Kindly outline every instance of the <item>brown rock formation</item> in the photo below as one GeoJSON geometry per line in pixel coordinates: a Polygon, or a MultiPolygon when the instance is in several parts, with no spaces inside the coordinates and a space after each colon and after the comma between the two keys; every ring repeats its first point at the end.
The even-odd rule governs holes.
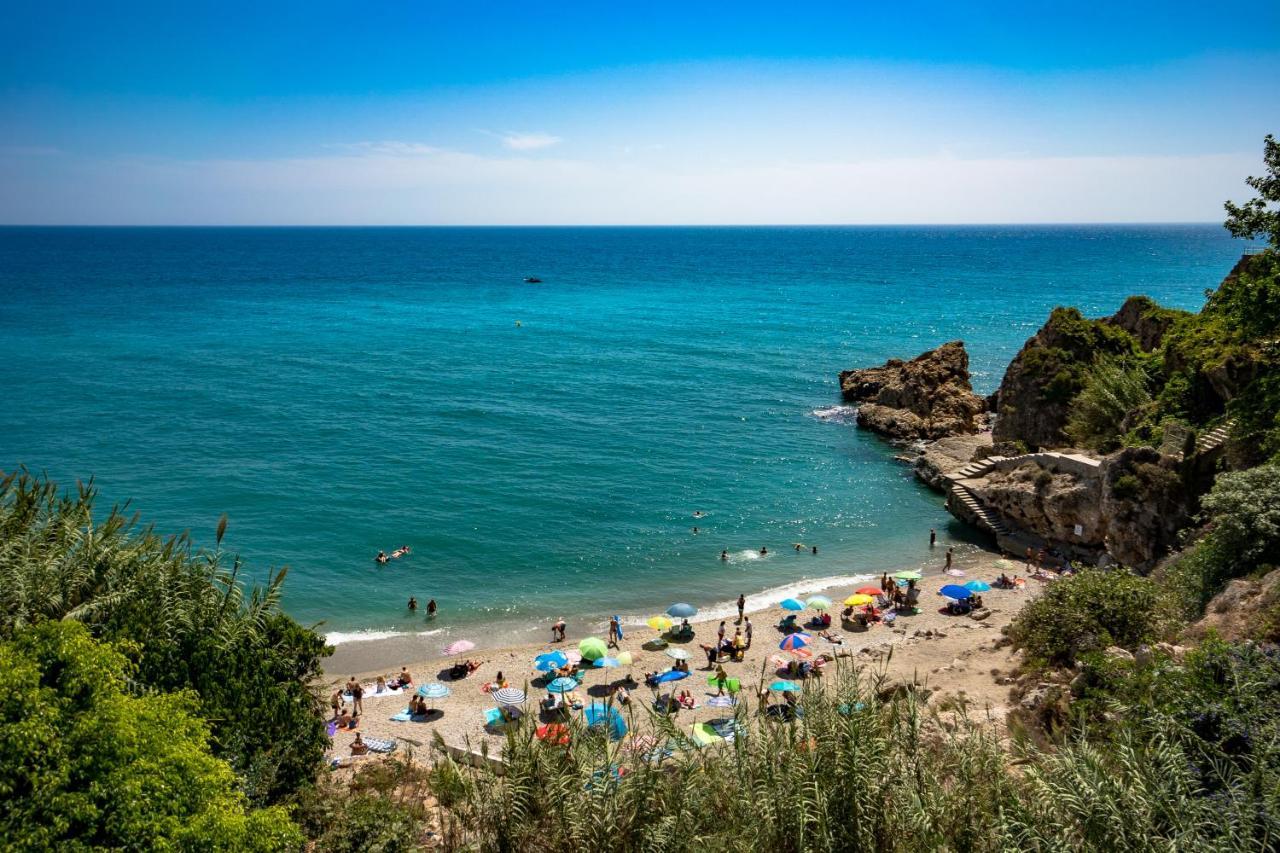
{"type": "Polygon", "coordinates": [[[1255,639],[1273,640],[1280,639],[1280,585],[1280,570],[1274,570],[1257,580],[1242,578],[1232,580],[1223,592],[1212,599],[1200,620],[1189,627],[1185,633],[1189,639],[1203,639],[1212,631],[1228,642],[1255,639]]]}
{"type": "Polygon", "coordinates": [[[979,428],[979,417],[986,409],[984,398],[973,393],[969,379],[967,354],[962,341],[953,341],[906,362],[894,358],[883,366],[842,372],[839,377],[844,400],[859,404],[857,424],[886,436],[899,439],[938,438],[951,435],[976,432],[979,428]]]}
{"type": "Polygon", "coordinates": [[[1136,339],[1140,348],[1145,352],[1153,352],[1160,347],[1166,333],[1184,312],[1163,308],[1146,296],[1131,296],[1113,316],[1102,321],[1123,329],[1136,339]]]}

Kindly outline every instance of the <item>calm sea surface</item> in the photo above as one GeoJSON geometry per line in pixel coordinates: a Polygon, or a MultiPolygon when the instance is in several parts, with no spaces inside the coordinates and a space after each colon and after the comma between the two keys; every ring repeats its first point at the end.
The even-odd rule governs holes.
{"type": "Polygon", "coordinates": [[[25,465],[66,483],[93,475],[106,501],[127,500],[163,532],[187,531],[208,545],[221,512],[231,517],[225,545],[243,556],[258,579],[272,566],[290,565],[285,607],[299,619],[338,633],[424,630],[403,606],[410,594],[440,601],[435,628],[479,630],[479,623],[544,623],[548,617],[654,612],[679,599],[705,606],[799,581],[923,564],[929,527],[946,539],[964,539],[936,498],[891,461],[894,450],[841,418],[836,373],[964,339],[978,391],[993,390],[1006,363],[1056,304],[1074,304],[1093,316],[1112,312],[1128,294],[1147,293],[1165,304],[1195,310],[1241,250],[1218,226],[1100,227],[372,229],[0,229],[0,470],[25,465]],[[412,555],[379,568],[372,557],[406,543],[412,555]],[[820,555],[794,553],[793,542],[818,544],[820,555]]]}

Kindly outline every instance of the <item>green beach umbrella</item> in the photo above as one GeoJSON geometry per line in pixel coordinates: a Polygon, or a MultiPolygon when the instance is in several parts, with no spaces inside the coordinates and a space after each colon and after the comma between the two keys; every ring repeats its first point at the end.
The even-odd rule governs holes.
{"type": "Polygon", "coordinates": [[[582,640],[578,645],[578,649],[584,659],[594,661],[607,655],[607,646],[604,640],[596,637],[589,637],[582,640]]]}
{"type": "Polygon", "coordinates": [[[907,570],[894,573],[893,577],[900,580],[919,580],[923,577],[920,571],[907,570]]]}
{"type": "Polygon", "coordinates": [[[831,599],[825,596],[818,595],[808,599],[807,604],[809,608],[820,611],[825,611],[833,605],[831,599]]]}

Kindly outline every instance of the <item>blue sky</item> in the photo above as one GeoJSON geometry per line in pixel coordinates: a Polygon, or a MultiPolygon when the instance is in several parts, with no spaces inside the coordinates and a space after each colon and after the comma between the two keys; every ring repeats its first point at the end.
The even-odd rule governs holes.
{"type": "Polygon", "coordinates": [[[418,2],[330,3],[8,3],[0,43],[0,223],[312,224],[1064,222],[1216,220],[1224,197],[1244,198],[1243,176],[1259,171],[1262,135],[1280,129],[1280,4],[1090,4],[832,3],[531,4],[418,2]]]}

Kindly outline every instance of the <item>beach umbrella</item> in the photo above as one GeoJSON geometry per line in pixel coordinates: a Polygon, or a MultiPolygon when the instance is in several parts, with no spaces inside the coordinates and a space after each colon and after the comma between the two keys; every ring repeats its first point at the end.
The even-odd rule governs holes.
{"type": "Polygon", "coordinates": [[[918,580],[922,579],[922,575],[919,571],[909,570],[901,571],[893,574],[893,578],[900,580],[918,580]]]}
{"type": "Polygon", "coordinates": [[[443,651],[445,655],[451,656],[467,652],[475,648],[475,643],[467,640],[460,640],[446,646],[443,651]]]}
{"type": "Polygon", "coordinates": [[[801,611],[805,609],[805,604],[794,598],[786,598],[780,602],[780,606],[784,609],[792,611],[801,611]]]}
{"type": "Polygon", "coordinates": [[[844,604],[850,606],[864,606],[873,603],[875,599],[870,595],[862,593],[856,593],[845,599],[844,604]]]}
{"type": "Polygon", "coordinates": [[[963,600],[968,598],[972,595],[972,591],[962,586],[953,584],[949,584],[942,587],[939,592],[943,596],[957,600],[963,600]]]}
{"type": "Polygon", "coordinates": [[[800,659],[810,659],[813,655],[812,649],[802,647],[789,650],[789,654],[800,659]]]}
{"type": "Polygon", "coordinates": [[[809,635],[802,633],[794,633],[786,637],[780,642],[779,647],[781,650],[790,651],[803,648],[810,643],[811,639],[809,635]]]}
{"type": "Polygon", "coordinates": [[[550,723],[539,726],[534,733],[539,739],[556,746],[567,746],[571,738],[571,731],[567,726],[557,723],[550,723]]]}
{"type": "Polygon", "coordinates": [[[604,640],[594,637],[589,637],[582,640],[577,646],[582,658],[593,661],[607,654],[607,646],[604,640]]]}
{"type": "Polygon", "coordinates": [[[868,595],[873,597],[880,595],[883,591],[881,588],[867,586],[855,590],[856,594],[868,595]]]}
{"type": "Polygon", "coordinates": [[[584,710],[584,717],[589,727],[602,727],[607,729],[611,740],[619,740],[627,733],[627,727],[619,710],[602,703],[594,702],[584,710]]]}
{"type": "Polygon", "coordinates": [[[595,660],[594,665],[597,668],[615,668],[620,666],[620,662],[617,658],[606,656],[595,660]]]}
{"type": "Polygon", "coordinates": [[[965,588],[975,592],[986,592],[991,590],[991,586],[987,582],[979,580],[973,580],[964,584],[965,588]]]}
{"type": "Polygon", "coordinates": [[[652,629],[661,633],[670,629],[673,624],[672,620],[665,616],[657,615],[649,618],[645,623],[652,629]]]}
{"type": "Polygon", "coordinates": [[[656,683],[666,683],[680,680],[689,677],[689,673],[684,671],[674,670],[669,670],[658,675],[655,679],[656,683]]]}
{"type": "Polygon", "coordinates": [[[526,695],[524,691],[513,687],[503,687],[491,692],[491,696],[499,706],[513,706],[523,704],[526,700],[526,695]]]}
{"type": "Polygon", "coordinates": [[[686,650],[682,648],[668,648],[665,652],[666,655],[676,660],[688,660],[690,657],[690,653],[686,650]]]}
{"type": "Polygon", "coordinates": [[[631,651],[622,651],[617,654],[616,658],[620,665],[625,666],[630,666],[633,662],[633,657],[631,651]]]}
{"type": "Polygon", "coordinates": [[[793,681],[787,680],[777,680],[769,685],[769,691],[780,692],[799,692],[801,689],[800,685],[793,681]]]}
{"type": "Polygon", "coordinates": [[[564,694],[577,689],[578,683],[575,679],[567,677],[558,677],[548,684],[546,689],[550,692],[564,694]]]}
{"type": "MultiPolygon", "coordinates": [[[[426,699],[433,700],[448,697],[451,693],[451,689],[445,684],[438,682],[430,682],[421,686],[417,690],[417,695],[426,699]]],[[[434,709],[428,707],[429,711],[434,709]]],[[[435,705],[432,701],[431,705],[435,705]]]]}
{"type": "Polygon", "coordinates": [[[692,605],[687,603],[677,603],[669,607],[666,612],[668,616],[675,618],[691,618],[697,615],[698,609],[692,605]]]}
{"type": "Polygon", "coordinates": [[[831,599],[825,596],[818,595],[810,598],[807,602],[808,607],[816,610],[823,611],[829,609],[832,605],[831,599]]]}
{"type": "Polygon", "coordinates": [[[576,665],[582,661],[582,655],[577,650],[569,649],[562,652],[570,665],[576,665]]]}
{"type": "Polygon", "coordinates": [[[568,665],[568,659],[565,654],[557,650],[552,652],[541,654],[536,657],[534,661],[534,668],[542,672],[549,672],[568,665]]]}

